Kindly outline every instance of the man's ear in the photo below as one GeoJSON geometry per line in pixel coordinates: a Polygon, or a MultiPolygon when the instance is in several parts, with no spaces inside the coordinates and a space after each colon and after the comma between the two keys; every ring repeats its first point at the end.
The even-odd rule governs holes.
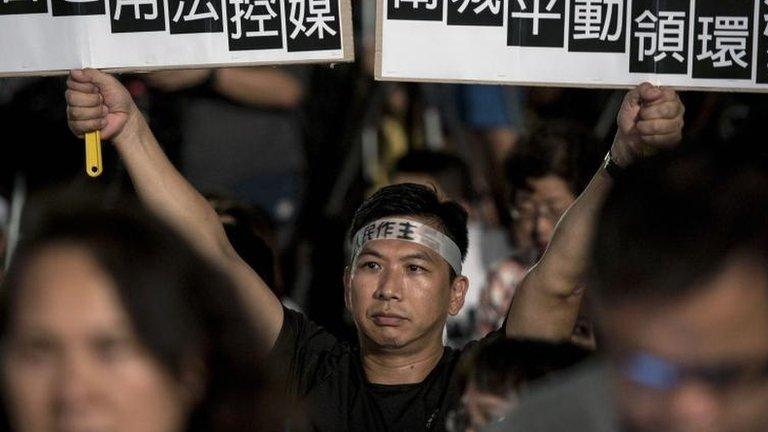
{"type": "Polygon", "coordinates": [[[457,315],[460,311],[464,304],[465,298],[469,285],[469,279],[465,276],[456,276],[451,284],[451,288],[448,313],[452,316],[457,315]]]}
{"type": "Polygon", "coordinates": [[[346,309],[351,312],[351,291],[352,271],[349,265],[345,267],[343,279],[344,289],[344,298],[346,309]]]}

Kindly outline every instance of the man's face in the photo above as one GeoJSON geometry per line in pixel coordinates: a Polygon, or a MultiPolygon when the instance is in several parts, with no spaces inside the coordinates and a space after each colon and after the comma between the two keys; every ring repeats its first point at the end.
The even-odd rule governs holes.
{"type": "Polygon", "coordinates": [[[357,259],[349,270],[346,280],[346,304],[352,314],[363,341],[384,350],[401,350],[406,347],[414,352],[434,344],[442,344],[442,332],[448,314],[456,315],[462,307],[468,283],[466,277],[457,277],[451,282],[449,266],[442,257],[430,249],[419,244],[400,240],[383,239],[370,241],[364,245],[357,259]]]}
{"type": "Polygon", "coordinates": [[[607,346],[616,365],[619,405],[624,418],[633,431],[653,431],[740,432],[768,430],[768,380],[765,375],[768,364],[768,276],[763,266],[743,259],[731,262],[694,294],[673,302],[660,300],[639,304],[620,305],[603,311],[607,346]],[[643,358],[642,367],[629,359],[643,358]]]}
{"type": "Polygon", "coordinates": [[[525,248],[531,247],[543,251],[549,243],[555,226],[560,217],[575,200],[575,196],[565,180],[555,175],[549,175],[539,178],[533,178],[526,180],[530,190],[517,191],[513,212],[515,241],[518,247],[525,248]]]}

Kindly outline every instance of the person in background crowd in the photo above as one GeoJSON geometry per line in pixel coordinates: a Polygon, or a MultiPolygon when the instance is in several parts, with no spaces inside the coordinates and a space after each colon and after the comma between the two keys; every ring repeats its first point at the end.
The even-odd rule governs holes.
{"type": "Polygon", "coordinates": [[[306,162],[303,146],[303,128],[299,113],[305,92],[305,73],[301,67],[280,68],[258,67],[176,70],[154,72],[143,76],[153,91],[152,98],[162,103],[155,110],[150,106],[153,122],[167,118],[169,106],[178,111],[178,122],[168,119],[155,127],[166,129],[178,129],[180,169],[195,187],[201,190],[234,197],[241,201],[263,207],[275,223],[278,236],[277,250],[283,251],[292,235],[292,226],[303,200],[306,162]]]}
{"type": "Polygon", "coordinates": [[[616,183],[598,215],[590,268],[580,267],[580,274],[587,276],[603,338],[606,361],[580,371],[568,380],[534,395],[496,430],[596,431],[745,432],[768,430],[768,227],[768,162],[740,150],[749,146],[736,141],[725,150],[708,152],[694,151],[659,156],[616,173],[616,183]]]}
{"type": "Polygon", "coordinates": [[[281,276],[280,260],[275,251],[276,235],[273,224],[266,213],[254,205],[250,205],[226,198],[210,195],[206,197],[218,214],[228,240],[233,246],[238,255],[259,275],[286,307],[295,310],[302,310],[285,292],[284,285],[281,276]]]}
{"type": "Polygon", "coordinates": [[[197,255],[185,241],[152,216],[136,208],[137,202],[103,210],[91,202],[87,206],[59,207],[47,211],[41,222],[19,245],[0,294],[0,429],[19,432],[86,431],[166,432],[258,430],[282,430],[282,409],[274,395],[266,396],[269,383],[258,367],[259,345],[255,328],[241,305],[230,280],[197,255]]]}
{"type": "MultiPolygon", "coordinates": [[[[498,327],[505,318],[517,287],[529,269],[541,256],[547,248],[557,222],[574,201],[579,192],[584,188],[582,155],[595,145],[588,131],[573,122],[561,121],[551,121],[543,124],[522,141],[518,150],[506,163],[507,178],[510,185],[510,211],[512,218],[511,236],[515,249],[513,253],[490,270],[487,283],[480,296],[480,304],[474,336],[488,333],[489,329],[498,327]]],[[[578,340],[583,346],[595,348],[588,320],[578,320],[578,340]]]]}
{"type": "MultiPolygon", "coordinates": [[[[209,203],[172,167],[128,93],[114,77],[95,70],[80,70],[71,72],[67,92],[69,124],[76,136],[96,128],[117,147],[142,201],[179,228],[195,246],[234,279],[243,302],[248,307],[265,351],[270,351],[269,363],[280,369],[286,391],[293,398],[307,403],[309,422],[314,431],[443,430],[447,413],[458,404],[460,393],[457,386],[456,365],[468,348],[456,351],[443,345],[443,331],[448,316],[460,312],[469,282],[462,274],[462,262],[467,250],[466,212],[455,202],[441,200],[432,190],[420,185],[408,184],[385,187],[363,203],[354,216],[347,238],[352,250],[344,276],[345,303],[358,329],[358,344],[346,344],[297,313],[284,308],[258,275],[235,253],[209,203]]],[[[619,128],[613,150],[627,158],[640,156],[634,146],[641,141],[660,147],[676,145],[680,139],[683,107],[675,92],[645,84],[629,92],[618,118],[619,128]]],[[[571,289],[568,270],[575,264],[561,257],[583,249],[582,230],[567,230],[577,236],[567,241],[567,235],[547,252],[560,257],[543,263],[547,276],[531,271],[527,288],[532,292],[554,293],[556,289],[571,289]]],[[[562,325],[567,316],[552,318],[534,294],[515,306],[508,322],[495,335],[514,336],[543,325],[562,325]],[[542,313],[531,325],[535,328],[528,328],[530,316],[542,313]]],[[[571,208],[569,225],[588,223],[610,181],[603,169],[598,172],[581,205],[571,208]]]]}
{"type": "Polygon", "coordinates": [[[591,148],[595,146],[588,130],[576,123],[564,121],[551,121],[542,124],[521,142],[518,150],[506,162],[505,170],[510,189],[509,205],[513,223],[511,235],[516,250],[513,258],[525,265],[531,266],[540,258],[549,243],[556,223],[586,185],[582,159],[584,154],[591,148]]]}
{"type": "Polygon", "coordinates": [[[525,116],[524,110],[525,92],[524,88],[508,86],[468,84],[456,86],[456,96],[458,103],[458,109],[462,118],[472,132],[476,133],[482,143],[489,146],[493,161],[500,162],[506,160],[515,150],[521,136],[524,132],[525,116]]]}
{"type": "Polygon", "coordinates": [[[590,357],[590,352],[570,343],[554,343],[543,341],[499,338],[471,353],[465,364],[461,366],[465,374],[461,407],[448,415],[448,432],[476,432],[489,424],[501,419],[517,406],[519,397],[531,385],[553,373],[566,370],[590,357]]]}
{"type": "MultiPolygon", "coordinates": [[[[509,255],[510,251],[504,232],[499,229],[486,226],[481,219],[476,208],[476,197],[468,167],[461,158],[452,154],[428,150],[416,150],[407,154],[396,162],[390,175],[390,179],[393,184],[404,183],[412,183],[423,184],[435,188],[441,197],[457,201],[469,214],[467,227],[469,239],[469,247],[464,264],[464,274],[468,277],[470,284],[463,307],[457,316],[449,318],[447,325],[448,343],[454,347],[460,347],[474,338],[475,318],[481,290],[486,279],[487,270],[496,262],[509,255]]],[[[499,328],[497,326],[479,337],[499,328]]]]}
{"type": "Polygon", "coordinates": [[[282,283],[278,279],[279,274],[278,265],[274,251],[276,239],[272,222],[265,213],[255,206],[246,204],[235,200],[209,194],[205,196],[217,213],[226,233],[228,239],[238,253],[262,278],[279,298],[283,297],[282,283]]]}

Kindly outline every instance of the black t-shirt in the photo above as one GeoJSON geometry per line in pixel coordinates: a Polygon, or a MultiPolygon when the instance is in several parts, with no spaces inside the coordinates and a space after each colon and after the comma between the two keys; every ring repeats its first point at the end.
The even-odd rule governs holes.
{"type": "Polygon", "coordinates": [[[439,362],[422,383],[399,385],[380,385],[367,382],[357,345],[340,341],[323,328],[318,326],[299,313],[285,309],[283,326],[270,356],[269,363],[276,371],[290,398],[301,401],[305,409],[311,430],[325,432],[363,431],[372,432],[428,431],[444,431],[446,414],[458,405],[461,395],[457,366],[463,355],[478,344],[484,344],[493,338],[503,337],[501,332],[493,332],[479,342],[472,342],[461,350],[456,350],[446,347],[439,362]]]}

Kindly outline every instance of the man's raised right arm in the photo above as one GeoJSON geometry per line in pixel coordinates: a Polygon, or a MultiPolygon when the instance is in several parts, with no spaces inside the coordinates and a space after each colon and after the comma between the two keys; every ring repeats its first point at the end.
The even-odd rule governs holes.
{"type": "Polygon", "coordinates": [[[178,231],[200,252],[220,267],[235,282],[240,296],[250,313],[266,351],[274,345],[283,323],[283,310],[280,302],[254,270],[241,259],[228,240],[216,213],[206,199],[190,185],[168,160],[127,90],[113,76],[91,69],[72,71],[67,82],[67,115],[70,128],[76,135],[81,136],[90,131],[100,130],[103,139],[111,140],[121,157],[140,198],[145,205],[167,221],[178,231]]]}

